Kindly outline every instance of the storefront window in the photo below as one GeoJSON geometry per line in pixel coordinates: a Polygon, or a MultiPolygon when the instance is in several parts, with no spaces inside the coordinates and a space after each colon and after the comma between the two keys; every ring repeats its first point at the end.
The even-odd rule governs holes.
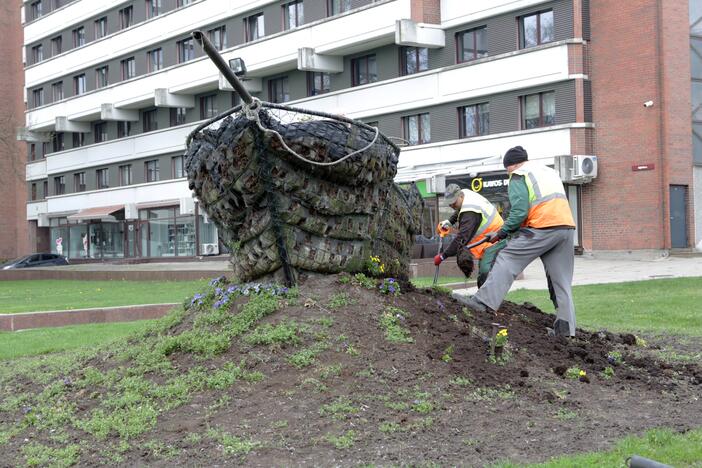
{"type": "MultiPolygon", "coordinates": [[[[66,226],[53,226],[50,228],[51,248],[51,253],[52,253],[64,256],[69,256],[69,241],[68,243],[69,231],[66,226]]],[[[55,220],[58,222],[58,219],[55,220]]],[[[50,224],[54,224],[53,222],[50,224]]]]}
{"type": "Polygon", "coordinates": [[[141,242],[142,256],[159,257],[186,256],[196,256],[196,242],[195,217],[191,215],[178,216],[178,209],[174,207],[141,210],[139,218],[146,221],[141,228],[141,242]]]}
{"type": "Polygon", "coordinates": [[[69,248],[68,255],[71,258],[88,258],[89,237],[88,236],[88,226],[84,224],[78,224],[69,226],[69,235],[68,244],[69,248]]]}
{"type": "Polygon", "coordinates": [[[218,238],[217,229],[214,223],[210,220],[204,215],[198,216],[199,229],[200,249],[199,254],[202,255],[208,253],[204,251],[203,245],[208,244],[218,244],[218,238]]]}
{"type": "Polygon", "coordinates": [[[89,248],[90,258],[120,258],[124,256],[124,222],[106,222],[89,224],[89,248]]]}

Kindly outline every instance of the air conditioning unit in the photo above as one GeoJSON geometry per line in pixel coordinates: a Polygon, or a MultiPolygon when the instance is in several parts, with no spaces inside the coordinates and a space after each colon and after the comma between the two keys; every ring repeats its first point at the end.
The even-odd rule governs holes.
{"type": "Polygon", "coordinates": [[[589,182],[597,176],[597,157],[586,155],[561,155],[554,158],[554,169],[559,174],[561,181],[573,184],[581,184],[589,182]]]}
{"type": "Polygon", "coordinates": [[[201,255],[219,255],[219,245],[216,243],[203,243],[201,246],[201,255]]]}
{"type": "Polygon", "coordinates": [[[426,189],[427,193],[438,193],[443,194],[446,189],[446,179],[444,175],[434,175],[425,179],[426,189]]]}
{"type": "Polygon", "coordinates": [[[597,177],[598,165],[596,156],[582,155],[573,156],[573,174],[574,178],[589,178],[589,179],[597,177]]]}

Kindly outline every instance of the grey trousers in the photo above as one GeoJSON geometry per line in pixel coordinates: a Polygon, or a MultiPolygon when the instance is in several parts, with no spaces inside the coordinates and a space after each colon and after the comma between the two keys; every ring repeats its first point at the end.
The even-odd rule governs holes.
{"type": "Polygon", "coordinates": [[[568,322],[570,327],[570,335],[574,337],[576,324],[575,315],[575,309],[572,296],[572,282],[574,267],[574,229],[539,229],[521,228],[517,236],[508,241],[507,245],[499,254],[487,280],[477,292],[474,297],[484,304],[494,310],[498,310],[504,298],[517,276],[536,258],[541,258],[547,276],[550,280],[555,294],[557,314],[557,318],[568,322]]]}

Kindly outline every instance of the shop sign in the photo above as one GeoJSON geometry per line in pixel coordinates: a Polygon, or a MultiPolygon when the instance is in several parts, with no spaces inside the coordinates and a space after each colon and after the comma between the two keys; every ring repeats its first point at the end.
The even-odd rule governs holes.
{"type": "Polygon", "coordinates": [[[459,177],[447,182],[448,183],[456,183],[463,188],[468,188],[477,193],[484,195],[488,194],[503,193],[507,191],[509,180],[507,173],[501,173],[499,174],[481,175],[474,177],[459,177]]]}

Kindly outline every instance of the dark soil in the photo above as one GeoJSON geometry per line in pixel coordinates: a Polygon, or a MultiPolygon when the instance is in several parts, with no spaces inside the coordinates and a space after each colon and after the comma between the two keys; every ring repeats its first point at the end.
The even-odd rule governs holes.
{"type": "MultiPolygon", "coordinates": [[[[502,460],[521,462],[543,461],[553,456],[608,449],[621,437],[659,426],[681,431],[701,425],[702,368],[699,363],[673,364],[656,359],[657,339],[648,338],[647,347],[637,346],[635,336],[579,330],[575,339],[547,337],[546,330],[554,318],[529,305],[504,304],[497,317],[464,313],[462,305],[446,295],[428,290],[412,290],[392,298],[353,284],[341,284],[338,276],[318,277],[301,286],[298,303],[282,308],[261,322],[275,324],[291,319],[308,326],[303,342],[295,346],[251,346],[236,338],[226,353],[206,362],[181,352],[170,355],[173,365],[184,373],[194,365],[221,365],[246,359],[249,371],[261,371],[266,378],[257,383],[238,383],[224,391],[201,391],[184,405],[161,414],[154,430],[131,439],[120,463],[126,466],[173,466],[176,462],[190,466],[244,465],[256,466],[346,466],[370,463],[385,465],[425,464],[480,466],[502,460]],[[398,322],[410,332],[413,343],[388,342],[378,320],[389,305],[407,312],[398,322]],[[205,436],[209,427],[261,444],[246,455],[225,455],[219,442],[205,436]],[[497,358],[507,361],[501,365],[490,358],[489,338],[495,321],[508,328],[508,345],[497,358]],[[327,344],[312,365],[298,369],[287,360],[291,354],[319,343],[327,344]],[[154,439],[173,449],[171,456],[143,448],[154,439]],[[332,309],[329,302],[340,292],[348,294],[348,305],[332,309]],[[334,446],[333,437],[347,435],[352,442],[345,449],[334,446]],[[345,401],[349,410],[334,413],[328,405],[345,401]],[[608,362],[608,353],[620,351],[623,363],[608,362]],[[575,366],[587,373],[580,379],[567,376],[575,366]],[[230,397],[227,404],[211,409],[224,393],[230,397]],[[602,373],[610,365],[615,374],[607,380],[602,373]],[[192,433],[204,436],[198,442],[188,438],[192,433]]],[[[118,438],[98,441],[76,429],[70,432],[74,440],[91,440],[78,462],[81,467],[107,463],[102,451],[118,438]]],[[[1,450],[0,466],[14,466],[22,463],[21,449],[27,436],[48,443],[47,437],[38,431],[12,439],[1,450]]],[[[84,417],[96,404],[89,397],[74,395],[78,417],[84,417]]],[[[106,370],[119,365],[104,355],[90,364],[106,370]]],[[[27,382],[15,382],[15,392],[38,392],[27,382]]],[[[188,328],[188,319],[169,333],[177,333],[188,328]]]]}

